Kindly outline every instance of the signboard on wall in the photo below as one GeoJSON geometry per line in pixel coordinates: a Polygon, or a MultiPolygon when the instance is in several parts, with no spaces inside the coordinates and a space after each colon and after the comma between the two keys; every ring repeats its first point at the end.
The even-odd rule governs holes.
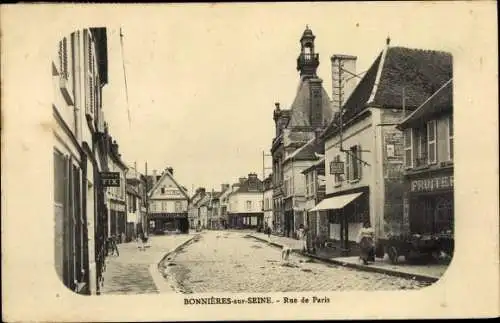
{"type": "Polygon", "coordinates": [[[344,174],[344,162],[338,161],[331,161],[330,164],[330,174],[344,174]]]}
{"type": "Polygon", "coordinates": [[[120,173],[118,172],[101,172],[100,175],[101,181],[101,185],[104,187],[120,187],[120,173]]]}
{"type": "Polygon", "coordinates": [[[453,181],[453,175],[449,175],[447,176],[431,177],[429,178],[412,180],[410,186],[411,192],[430,192],[442,190],[448,190],[453,189],[454,184],[453,181]]]}

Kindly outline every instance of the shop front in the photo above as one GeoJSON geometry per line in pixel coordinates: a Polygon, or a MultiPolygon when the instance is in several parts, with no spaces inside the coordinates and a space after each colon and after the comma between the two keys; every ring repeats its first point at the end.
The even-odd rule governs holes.
{"type": "Polygon", "coordinates": [[[188,213],[187,212],[183,213],[153,213],[149,215],[149,232],[156,234],[163,234],[173,232],[188,233],[189,229],[188,213]]]}
{"type": "Polygon", "coordinates": [[[125,241],[127,219],[125,202],[120,200],[111,200],[110,205],[110,218],[109,216],[110,221],[109,225],[110,231],[110,236],[114,236],[117,240],[117,244],[125,241]]]}
{"type": "Polygon", "coordinates": [[[328,220],[328,242],[335,244],[339,244],[342,255],[352,255],[351,251],[356,251],[357,247],[355,242],[358,234],[364,223],[370,221],[369,210],[369,186],[338,192],[329,195],[308,212],[317,212],[321,211],[326,212],[328,220]]]}
{"type": "Polygon", "coordinates": [[[441,170],[424,172],[406,175],[408,187],[407,193],[409,226],[412,234],[428,235],[438,237],[444,237],[448,235],[449,239],[442,239],[444,251],[450,254],[453,252],[454,212],[453,169],[451,168],[441,170]]]}

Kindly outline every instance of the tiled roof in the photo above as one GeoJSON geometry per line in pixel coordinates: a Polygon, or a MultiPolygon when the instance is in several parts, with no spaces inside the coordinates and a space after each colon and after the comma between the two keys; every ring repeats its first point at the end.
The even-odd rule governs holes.
{"type": "MultiPolygon", "coordinates": [[[[291,106],[291,117],[289,122],[287,126],[288,128],[299,127],[310,127],[310,83],[309,79],[301,80],[301,82],[299,85],[295,99],[291,106]]],[[[324,123],[328,123],[331,119],[333,110],[328,94],[322,86],[322,114],[324,123]]]]}
{"type": "Polygon", "coordinates": [[[313,170],[317,168],[322,168],[324,169],[325,158],[324,156],[319,159],[319,160],[309,167],[303,170],[302,173],[305,174],[312,171],[313,170]]]}
{"type": "Polygon", "coordinates": [[[442,112],[449,111],[453,111],[453,82],[451,78],[448,82],[430,97],[418,108],[402,121],[398,127],[401,130],[410,127],[414,124],[420,120],[425,119],[442,112]]]}
{"type": "MultiPolygon", "coordinates": [[[[403,99],[403,87],[405,94],[405,109],[414,110],[420,105],[452,77],[452,57],[450,53],[439,51],[406,48],[402,47],[389,47],[384,51],[380,53],[343,106],[343,122],[347,121],[365,109],[370,105],[382,108],[402,108],[403,99]],[[380,76],[376,85],[378,75],[380,76]]],[[[330,122],[327,132],[336,126],[337,120],[330,122]]]]}
{"type": "Polygon", "coordinates": [[[259,192],[263,192],[263,183],[260,179],[256,178],[251,179],[247,178],[244,183],[240,185],[236,192],[239,193],[248,193],[259,192]]]}

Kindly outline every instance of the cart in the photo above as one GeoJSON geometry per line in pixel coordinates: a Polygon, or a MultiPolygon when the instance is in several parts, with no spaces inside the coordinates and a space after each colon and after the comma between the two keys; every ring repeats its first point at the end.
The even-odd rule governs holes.
{"type": "Polygon", "coordinates": [[[440,233],[438,234],[405,234],[390,236],[382,242],[384,245],[384,251],[388,254],[390,261],[394,264],[398,263],[400,256],[404,256],[405,260],[411,262],[421,260],[433,260],[438,258],[442,252],[452,255],[453,251],[453,238],[451,234],[447,233],[440,233]]]}

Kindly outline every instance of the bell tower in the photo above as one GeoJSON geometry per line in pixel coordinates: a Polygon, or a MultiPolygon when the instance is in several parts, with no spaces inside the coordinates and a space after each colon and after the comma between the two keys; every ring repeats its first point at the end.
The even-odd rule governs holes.
{"type": "Polygon", "coordinates": [[[300,75],[302,79],[314,78],[318,76],[316,76],[317,67],[319,66],[319,54],[315,53],[314,48],[314,43],[315,37],[308,25],[307,24],[305,29],[300,40],[301,47],[301,51],[297,59],[297,70],[300,71],[300,75]]]}

